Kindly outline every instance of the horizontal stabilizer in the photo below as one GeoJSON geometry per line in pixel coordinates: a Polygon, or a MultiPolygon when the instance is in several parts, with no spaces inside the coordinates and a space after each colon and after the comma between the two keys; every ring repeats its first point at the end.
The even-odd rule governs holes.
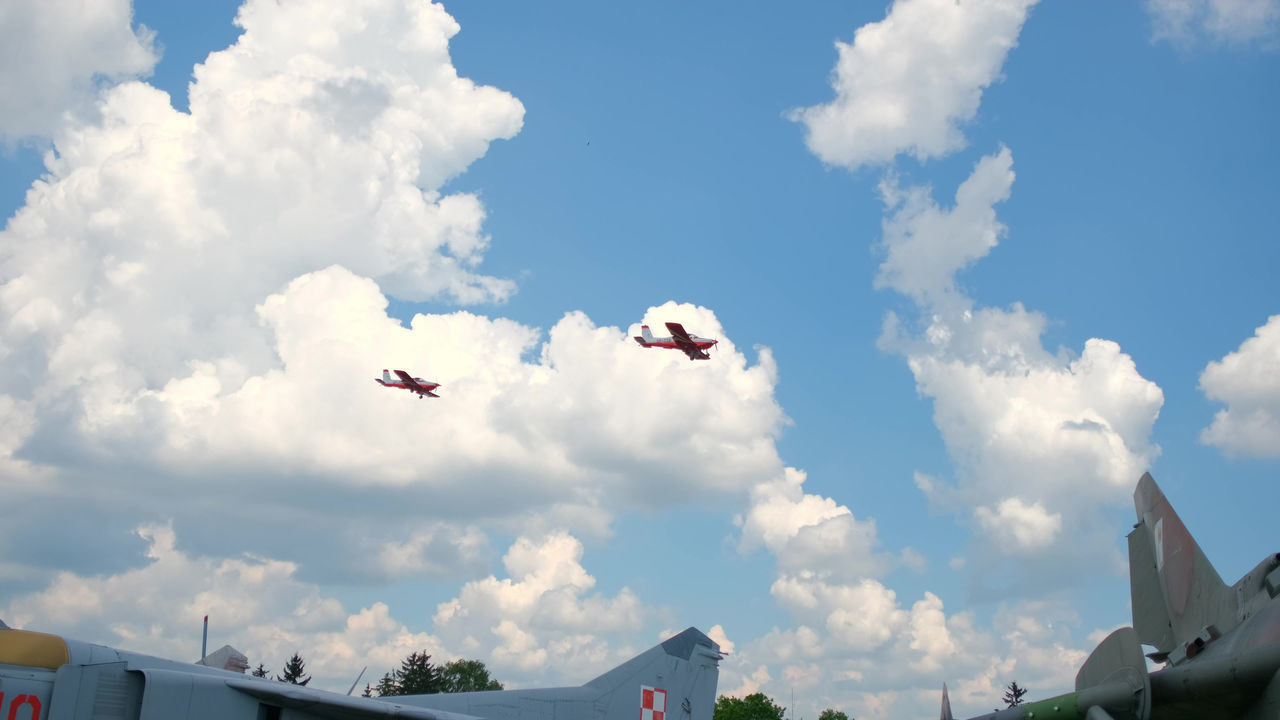
{"type": "Polygon", "coordinates": [[[1113,632],[1096,647],[1077,674],[1075,683],[1080,708],[1102,707],[1113,717],[1134,720],[1148,720],[1151,712],[1151,688],[1146,661],[1137,634],[1133,628],[1123,627],[1113,632]]]}

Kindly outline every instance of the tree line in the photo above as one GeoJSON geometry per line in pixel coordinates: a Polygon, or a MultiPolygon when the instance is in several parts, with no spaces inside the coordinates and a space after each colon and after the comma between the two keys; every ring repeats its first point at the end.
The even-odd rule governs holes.
{"type": "MultiPolygon", "coordinates": [[[[430,654],[420,651],[412,653],[401,662],[400,668],[389,671],[375,684],[367,683],[362,696],[368,697],[503,690],[503,684],[491,677],[485,664],[478,660],[458,659],[442,665],[432,663],[430,654]]],[[[784,720],[785,709],[763,693],[757,692],[740,698],[723,695],[716,699],[712,720],[784,720]]],[[[276,680],[304,686],[312,679],[305,671],[305,661],[296,651],[284,665],[283,675],[276,675],[276,680]]],[[[1007,707],[1019,706],[1027,690],[1013,681],[1007,686],[1003,699],[1007,707]]],[[[842,711],[827,707],[819,715],[818,720],[855,720],[842,711]]],[[[251,673],[257,677],[269,677],[271,672],[261,662],[251,673]]]]}
{"type": "MultiPolygon", "coordinates": [[[[412,653],[402,661],[400,668],[389,671],[375,684],[367,683],[363,693],[364,697],[466,692],[504,689],[502,683],[491,677],[485,664],[478,660],[458,659],[440,666],[431,662],[431,655],[423,651],[412,653]]],[[[274,677],[278,681],[304,686],[310,682],[311,676],[306,674],[305,661],[299,653],[295,652],[284,665],[283,674],[274,677]]],[[[272,673],[260,662],[251,674],[256,677],[269,678],[272,673]]]]}
{"type": "MultiPolygon", "coordinates": [[[[713,713],[713,720],[784,720],[785,709],[763,693],[757,692],[741,698],[722,695],[716,701],[713,713]]],[[[830,707],[820,712],[818,720],[853,720],[844,712],[830,707]]]]}

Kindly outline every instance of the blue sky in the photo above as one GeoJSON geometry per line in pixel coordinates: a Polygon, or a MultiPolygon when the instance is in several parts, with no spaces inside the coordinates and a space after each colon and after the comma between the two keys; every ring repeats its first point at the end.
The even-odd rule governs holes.
{"type": "Polygon", "coordinates": [[[1274,549],[1268,513],[1280,443],[1280,302],[1274,229],[1277,3],[876,3],[772,6],[373,2],[361,7],[312,3],[103,3],[100,16],[79,16],[54,3],[7,8],[0,32],[41,71],[5,62],[0,189],[2,406],[0,486],[26,519],[0,535],[0,617],[11,623],[179,658],[190,654],[200,615],[212,614],[215,634],[271,667],[298,648],[333,688],[362,664],[389,666],[411,648],[481,658],[513,685],[577,681],[691,623],[734,646],[722,668],[720,692],[765,691],[807,717],[833,706],[859,717],[931,716],[944,679],[958,712],[986,708],[1010,679],[1041,695],[1065,689],[1101,632],[1129,622],[1123,551],[1135,480],[1149,469],[1228,583],[1274,549]],[[629,332],[670,318],[723,341],[708,364],[634,346],[629,332]],[[368,382],[388,365],[443,382],[441,401],[420,402],[368,382]]]}

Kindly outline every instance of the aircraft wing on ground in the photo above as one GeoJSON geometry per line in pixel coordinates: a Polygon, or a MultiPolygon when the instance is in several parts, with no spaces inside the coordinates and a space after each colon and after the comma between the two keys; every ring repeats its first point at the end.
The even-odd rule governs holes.
{"type": "Polygon", "coordinates": [[[691,359],[709,359],[709,355],[702,351],[690,336],[680,323],[668,322],[664,324],[672,334],[672,340],[678,347],[682,351],[691,359]]]}
{"type": "Polygon", "coordinates": [[[313,690],[288,683],[264,683],[255,678],[227,679],[226,684],[229,688],[274,705],[333,720],[383,720],[392,719],[415,720],[480,720],[476,716],[444,711],[402,705],[392,701],[370,702],[366,699],[313,690]]]}

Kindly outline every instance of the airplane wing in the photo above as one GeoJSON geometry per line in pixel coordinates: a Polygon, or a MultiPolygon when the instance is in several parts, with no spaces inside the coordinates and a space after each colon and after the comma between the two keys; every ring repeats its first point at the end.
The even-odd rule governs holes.
{"type": "Polygon", "coordinates": [[[416,392],[430,392],[422,386],[411,376],[406,372],[402,370],[394,370],[395,373],[407,387],[407,388],[416,392]]]}
{"type": "Polygon", "coordinates": [[[671,332],[673,340],[677,342],[682,341],[692,343],[692,340],[689,334],[680,323],[672,322],[667,322],[665,324],[669,332],[671,332]]]}
{"type": "Polygon", "coordinates": [[[431,709],[401,705],[391,702],[344,696],[285,683],[274,683],[235,678],[226,680],[226,685],[234,690],[268,702],[316,716],[338,720],[480,720],[476,716],[431,709]]]}
{"type": "Polygon", "coordinates": [[[709,359],[710,356],[700,349],[680,323],[670,322],[664,323],[671,334],[672,332],[672,339],[679,349],[687,355],[691,360],[702,359],[709,359]]]}

